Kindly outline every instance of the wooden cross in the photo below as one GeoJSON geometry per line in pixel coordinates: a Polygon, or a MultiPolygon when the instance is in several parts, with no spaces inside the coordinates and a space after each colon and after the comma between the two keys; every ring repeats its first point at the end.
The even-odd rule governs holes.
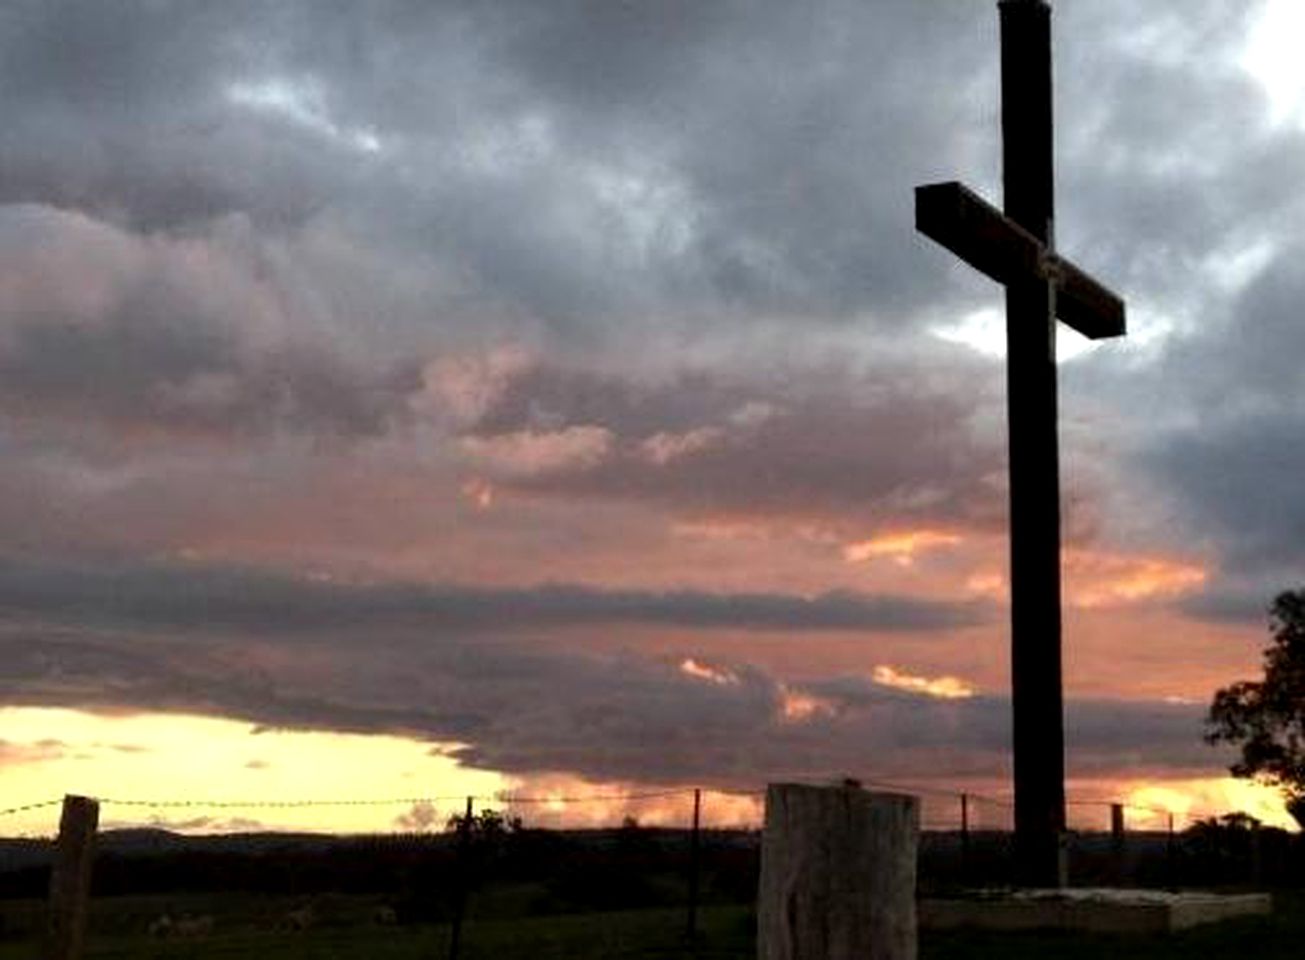
{"type": "Polygon", "coordinates": [[[1007,384],[1010,509],[1011,655],[1017,881],[1028,886],[1064,886],[1065,878],[1064,730],[1061,655],[1060,515],[1055,337],[1057,317],[1090,338],[1116,337],[1126,332],[1123,300],[1055,252],[1052,124],[1051,11],[1046,0],[1000,0],[1004,213],[956,181],[916,188],[916,228],[1007,288],[1007,384]]]}

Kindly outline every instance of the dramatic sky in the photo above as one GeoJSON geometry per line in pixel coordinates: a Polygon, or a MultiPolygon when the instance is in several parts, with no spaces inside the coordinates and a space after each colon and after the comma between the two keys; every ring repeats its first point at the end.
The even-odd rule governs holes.
{"type": "MultiPolygon", "coordinates": [[[[999,202],[997,15],[989,0],[576,0],[415,3],[13,1],[0,17],[0,787],[15,803],[75,790],[122,798],[295,798],[759,786],[774,778],[859,777],[1004,792],[1009,770],[1004,379],[1000,290],[913,232],[912,186],[959,178],[999,202]]],[[[1295,45],[1305,27],[1294,0],[1058,0],[1056,14],[1060,248],[1128,299],[1130,337],[1095,345],[1061,332],[1069,772],[1073,796],[1153,796],[1185,808],[1227,802],[1226,756],[1201,743],[1201,715],[1215,687],[1257,673],[1268,599],[1305,576],[1305,322],[1305,70],[1295,45]]]]}

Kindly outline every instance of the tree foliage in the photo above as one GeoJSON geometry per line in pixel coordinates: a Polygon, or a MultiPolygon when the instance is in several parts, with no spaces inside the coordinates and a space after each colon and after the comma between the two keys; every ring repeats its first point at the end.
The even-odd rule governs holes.
{"type": "Polygon", "coordinates": [[[1212,744],[1227,743],[1240,747],[1240,758],[1229,768],[1234,776],[1257,779],[1280,788],[1286,796],[1288,811],[1305,827],[1305,590],[1284,592],[1274,599],[1270,609],[1271,644],[1264,652],[1264,678],[1260,681],[1241,681],[1216,691],[1207,717],[1205,739],[1212,744]]]}
{"type": "Polygon", "coordinates": [[[447,832],[460,833],[466,827],[473,839],[495,842],[511,834],[522,831],[525,827],[519,815],[509,818],[494,809],[487,809],[477,814],[472,814],[469,821],[465,816],[454,814],[447,818],[446,827],[447,832]]]}

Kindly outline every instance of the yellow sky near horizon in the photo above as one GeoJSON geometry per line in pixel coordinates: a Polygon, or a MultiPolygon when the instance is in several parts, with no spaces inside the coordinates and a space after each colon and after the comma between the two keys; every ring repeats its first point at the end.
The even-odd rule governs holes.
{"type": "MultiPolygon", "coordinates": [[[[475,796],[477,809],[495,808],[539,826],[618,826],[627,815],[649,825],[688,825],[692,807],[692,785],[657,786],[591,782],[569,774],[518,777],[462,767],[448,752],[456,745],[435,745],[403,737],[294,730],[266,730],[241,721],[188,715],[87,713],[63,708],[0,707],[6,737],[0,764],[0,809],[53,800],[49,805],[0,817],[0,836],[49,835],[57,829],[59,797],[69,792],[102,799],[102,828],[153,826],[185,833],[216,833],[258,830],[303,830],[334,833],[378,833],[442,829],[449,816],[462,810],[465,796],[475,796]]],[[[1109,801],[1126,802],[1130,829],[1164,829],[1170,811],[1179,830],[1200,818],[1240,810],[1272,826],[1297,829],[1275,790],[1228,776],[1166,780],[1076,780],[1069,783],[1071,829],[1107,829],[1109,801]]],[[[761,822],[763,784],[751,792],[705,791],[704,822],[713,826],[755,826],[761,822]]],[[[1009,796],[998,785],[936,783],[924,785],[926,828],[958,827],[960,807],[935,790],[985,791],[1008,802],[1009,796]]],[[[974,826],[1008,827],[1009,809],[1002,803],[985,804],[981,795],[971,807],[974,826]]]]}

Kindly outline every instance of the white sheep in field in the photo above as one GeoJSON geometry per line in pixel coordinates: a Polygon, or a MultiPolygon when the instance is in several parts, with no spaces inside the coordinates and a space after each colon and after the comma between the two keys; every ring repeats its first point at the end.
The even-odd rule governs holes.
{"type": "Polygon", "coordinates": [[[373,912],[373,922],[378,925],[387,926],[394,926],[397,922],[397,913],[393,907],[386,905],[378,905],[373,912]]]}
{"type": "Polygon", "coordinates": [[[150,937],[157,938],[165,938],[171,935],[173,931],[174,922],[169,914],[165,913],[159,916],[150,922],[147,928],[147,932],[150,937]]]}
{"type": "Polygon", "coordinates": [[[192,938],[206,936],[212,933],[214,925],[214,918],[210,915],[201,915],[199,916],[183,916],[176,921],[172,928],[175,936],[192,938]]]}
{"type": "Polygon", "coordinates": [[[278,925],[279,929],[292,932],[304,932],[312,926],[315,919],[313,908],[310,904],[287,913],[282,918],[278,925]]]}

